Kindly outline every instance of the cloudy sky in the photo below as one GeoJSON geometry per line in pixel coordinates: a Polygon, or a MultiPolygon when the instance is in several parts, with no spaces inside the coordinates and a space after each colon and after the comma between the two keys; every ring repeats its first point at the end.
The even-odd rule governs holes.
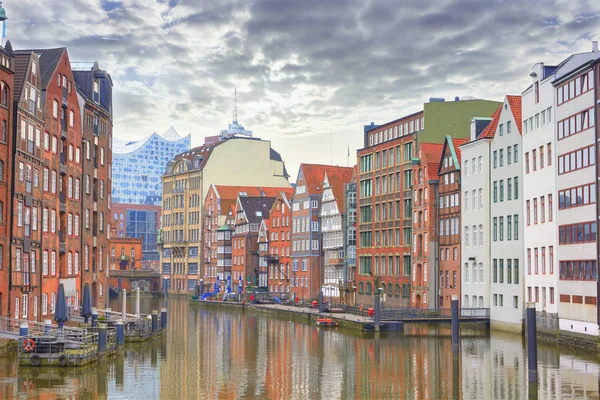
{"type": "Polygon", "coordinates": [[[469,96],[498,100],[505,94],[519,94],[528,84],[530,67],[536,62],[557,63],[574,52],[591,51],[591,41],[600,39],[600,1],[594,0],[297,0],[3,0],[9,19],[7,36],[15,49],[67,46],[72,61],[96,61],[114,77],[114,133],[121,139],[135,139],[173,126],[181,133],[191,133],[193,145],[202,144],[204,136],[214,135],[232,120],[233,92],[237,86],[240,122],[261,138],[271,140],[274,148],[282,153],[294,180],[300,162],[347,164],[347,148],[354,150],[362,146],[362,126],[372,121],[382,123],[418,110],[429,97],[469,96]]]}

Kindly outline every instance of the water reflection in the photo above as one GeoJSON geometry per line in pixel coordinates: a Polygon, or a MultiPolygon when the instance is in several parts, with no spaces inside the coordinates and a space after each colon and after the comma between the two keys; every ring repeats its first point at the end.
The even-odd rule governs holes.
{"type": "MultiPolygon", "coordinates": [[[[495,333],[488,338],[475,331],[461,341],[457,352],[453,352],[449,328],[433,328],[437,336],[429,336],[430,328],[426,326],[414,327],[405,337],[395,336],[365,337],[278,319],[271,316],[237,311],[218,311],[188,306],[186,300],[169,300],[169,327],[167,335],[144,344],[127,345],[123,354],[84,368],[68,370],[56,368],[38,370],[16,367],[15,360],[8,359],[0,361],[0,398],[52,398],[203,399],[328,399],[397,398],[420,399],[527,399],[531,391],[526,379],[526,351],[520,337],[495,333]]],[[[556,347],[541,346],[539,352],[540,367],[536,398],[598,398],[599,367],[596,361],[579,355],[560,354],[556,347]]],[[[145,312],[162,307],[162,299],[144,299],[142,307],[145,312]]]]}

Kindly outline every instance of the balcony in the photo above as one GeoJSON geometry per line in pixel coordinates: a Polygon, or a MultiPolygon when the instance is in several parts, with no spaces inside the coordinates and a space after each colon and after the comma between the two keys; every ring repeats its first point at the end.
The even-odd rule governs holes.
{"type": "Polygon", "coordinates": [[[67,212],[67,195],[62,192],[61,192],[59,196],[60,200],[60,213],[63,214],[67,212]]]}
{"type": "Polygon", "coordinates": [[[66,176],[67,174],[67,166],[65,164],[61,164],[60,167],[60,171],[59,171],[61,176],[66,176]]]}
{"type": "Polygon", "coordinates": [[[66,141],[67,139],[67,131],[66,124],[63,120],[63,123],[61,123],[61,140],[66,141]]]}
{"type": "Polygon", "coordinates": [[[267,264],[271,265],[272,264],[279,264],[279,257],[275,255],[271,255],[266,257],[267,264]]]}
{"type": "Polygon", "coordinates": [[[65,241],[65,236],[62,230],[60,230],[58,231],[59,241],[59,252],[61,255],[66,253],[66,245],[64,241],[65,241]]]}
{"type": "Polygon", "coordinates": [[[24,271],[12,271],[12,285],[15,287],[20,288],[22,292],[28,292],[32,291],[39,286],[39,278],[38,273],[34,272],[24,271]]]}
{"type": "Polygon", "coordinates": [[[63,91],[62,95],[63,101],[63,108],[66,107],[68,107],[68,98],[67,87],[63,86],[63,91]]]}

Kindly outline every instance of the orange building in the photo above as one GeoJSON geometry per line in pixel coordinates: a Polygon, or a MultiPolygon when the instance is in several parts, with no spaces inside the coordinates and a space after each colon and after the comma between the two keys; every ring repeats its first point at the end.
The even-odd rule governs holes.
{"type": "Polygon", "coordinates": [[[447,136],[444,142],[438,172],[439,177],[437,202],[439,206],[439,213],[436,224],[437,229],[433,230],[438,233],[439,251],[438,261],[439,265],[439,291],[438,308],[450,308],[452,296],[457,295],[460,303],[460,288],[461,276],[460,272],[461,258],[461,224],[460,220],[461,212],[461,194],[460,181],[461,155],[459,146],[467,141],[467,139],[458,139],[447,136]]]}
{"type": "Polygon", "coordinates": [[[437,265],[436,216],[436,194],[438,179],[438,172],[443,144],[421,143],[416,158],[412,160],[413,168],[413,242],[412,251],[413,269],[411,291],[411,308],[437,308],[437,279],[436,275],[437,265]]]}
{"type": "Polygon", "coordinates": [[[13,122],[13,87],[15,62],[12,52],[12,47],[8,41],[5,48],[0,46],[0,119],[1,126],[0,137],[0,316],[6,316],[10,310],[9,303],[9,280],[11,252],[10,229],[12,210],[12,178],[13,174],[12,157],[14,149],[12,130],[13,122]]]}
{"type": "MultiPolygon", "coordinates": [[[[110,264],[110,270],[128,271],[137,270],[142,270],[143,266],[143,253],[143,238],[134,238],[113,236],[110,243],[111,247],[110,264]]],[[[127,278],[117,277],[109,277],[109,283],[112,289],[125,289],[129,292],[132,288],[131,280],[127,278]],[[121,279],[121,284],[118,283],[121,279]]]]}

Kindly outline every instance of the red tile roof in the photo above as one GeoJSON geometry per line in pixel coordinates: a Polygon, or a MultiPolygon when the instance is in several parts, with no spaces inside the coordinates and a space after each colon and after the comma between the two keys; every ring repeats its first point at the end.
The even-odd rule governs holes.
{"type": "Polygon", "coordinates": [[[443,149],[443,144],[427,143],[420,143],[421,149],[420,148],[421,154],[421,165],[427,166],[428,179],[439,179],[438,171],[443,149]]]}
{"type": "Polygon", "coordinates": [[[500,106],[491,116],[492,120],[488,125],[482,132],[477,139],[486,138],[494,138],[498,124],[501,112],[503,106],[500,106]]]}
{"type": "Polygon", "coordinates": [[[463,144],[468,142],[470,140],[467,138],[452,138],[452,144],[455,150],[456,155],[458,160],[458,166],[462,165],[462,161],[461,152],[459,147],[463,144]]]}
{"type": "Polygon", "coordinates": [[[294,194],[294,189],[290,187],[289,188],[275,187],[265,187],[243,186],[211,185],[216,195],[221,200],[221,215],[226,215],[230,206],[234,206],[240,193],[245,193],[245,196],[255,196],[276,197],[279,193],[283,192],[289,200],[294,194]]]}
{"type": "Polygon", "coordinates": [[[521,96],[513,95],[508,95],[506,96],[513,115],[515,119],[519,133],[522,135],[522,100],[521,96]]]}
{"type": "Polygon", "coordinates": [[[322,189],[325,173],[327,173],[328,177],[331,179],[336,176],[343,176],[350,175],[348,181],[351,179],[353,171],[353,167],[343,167],[326,165],[312,164],[301,164],[300,168],[303,174],[306,186],[307,193],[312,194],[318,194],[322,193],[322,189]]]}
{"type": "Polygon", "coordinates": [[[344,168],[343,170],[337,171],[339,173],[326,172],[329,183],[332,188],[333,194],[336,200],[339,212],[342,213],[344,209],[344,200],[345,184],[351,182],[354,174],[354,168],[344,168]]]}

